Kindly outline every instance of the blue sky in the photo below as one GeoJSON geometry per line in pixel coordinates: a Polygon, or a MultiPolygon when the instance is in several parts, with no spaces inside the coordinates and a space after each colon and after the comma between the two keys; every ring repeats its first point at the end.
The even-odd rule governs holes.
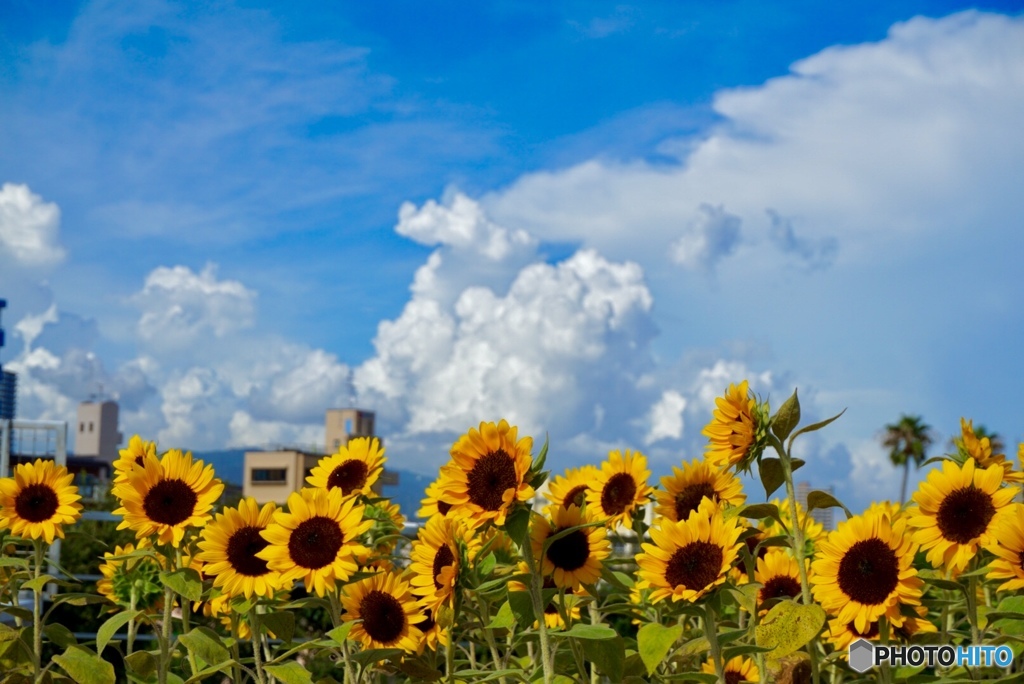
{"type": "Polygon", "coordinates": [[[1024,46],[1022,3],[415,3],[52,3],[0,4],[0,286],[10,340],[1,360],[22,375],[22,416],[68,419],[79,401],[100,386],[121,400],[124,429],[192,449],[321,440],[323,408],[354,402],[378,410],[392,458],[404,468],[430,472],[455,435],[474,422],[508,415],[538,435],[550,431],[562,465],[598,460],[612,447],[641,448],[659,471],[702,452],[699,432],[726,383],[747,377],[777,404],[798,385],[810,417],[850,409],[832,431],[805,443],[810,479],[835,486],[857,506],[891,481],[876,436],[903,411],[922,413],[944,443],[963,414],[997,430],[1013,445],[1024,436],[1013,401],[1024,366],[1014,343],[1024,332],[1019,287],[1024,46]]]}

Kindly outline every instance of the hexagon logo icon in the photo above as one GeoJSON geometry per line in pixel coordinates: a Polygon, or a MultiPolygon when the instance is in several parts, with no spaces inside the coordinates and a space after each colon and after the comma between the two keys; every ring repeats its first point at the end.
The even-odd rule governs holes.
{"type": "Polygon", "coordinates": [[[862,638],[851,643],[849,647],[849,664],[851,668],[859,673],[863,673],[872,667],[874,663],[873,653],[874,649],[872,643],[862,638]]]}

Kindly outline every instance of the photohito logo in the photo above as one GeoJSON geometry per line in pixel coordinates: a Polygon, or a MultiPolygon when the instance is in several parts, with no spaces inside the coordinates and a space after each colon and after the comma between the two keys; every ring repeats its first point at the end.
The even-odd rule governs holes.
{"type": "Polygon", "coordinates": [[[1007,667],[1012,664],[1014,656],[1010,646],[973,645],[969,646],[935,645],[884,646],[874,644],[864,639],[858,639],[849,646],[849,663],[851,668],[860,673],[885,663],[895,666],[940,666],[944,667],[959,666],[988,666],[1007,667]]]}

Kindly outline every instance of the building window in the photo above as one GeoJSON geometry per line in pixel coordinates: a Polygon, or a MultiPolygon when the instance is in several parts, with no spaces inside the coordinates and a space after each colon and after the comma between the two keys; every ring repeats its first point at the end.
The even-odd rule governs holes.
{"type": "Polygon", "coordinates": [[[84,432],[85,430],[85,425],[83,421],[81,424],[80,422],[80,432],[84,432]]]}
{"type": "Polygon", "coordinates": [[[251,482],[256,483],[282,483],[287,481],[287,469],[281,468],[276,468],[272,469],[251,469],[251,482]]]}
{"type": "Polygon", "coordinates": [[[348,434],[352,434],[353,430],[352,429],[352,422],[351,418],[347,418],[346,420],[345,418],[345,432],[348,434]]]}
{"type": "Polygon", "coordinates": [[[90,422],[89,425],[89,431],[90,433],[93,432],[94,425],[93,422],[90,422]]]}
{"type": "Polygon", "coordinates": [[[337,450],[339,449],[341,444],[341,440],[336,438],[335,440],[334,438],[334,449],[337,450]]]}

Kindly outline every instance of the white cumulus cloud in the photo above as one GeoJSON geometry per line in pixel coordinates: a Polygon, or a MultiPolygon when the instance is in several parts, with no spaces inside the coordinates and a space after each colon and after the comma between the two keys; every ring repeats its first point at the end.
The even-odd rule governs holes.
{"type": "Polygon", "coordinates": [[[27,185],[4,183],[0,190],[0,264],[9,259],[15,263],[30,267],[49,266],[60,262],[65,256],[65,251],[58,241],[60,221],[60,210],[56,204],[44,201],[40,196],[33,193],[27,185]]]}
{"type": "Polygon", "coordinates": [[[651,408],[649,416],[650,428],[644,442],[648,445],[664,439],[672,439],[677,440],[683,437],[685,426],[683,413],[687,405],[687,399],[675,390],[665,390],[660,399],[651,408]]]}

